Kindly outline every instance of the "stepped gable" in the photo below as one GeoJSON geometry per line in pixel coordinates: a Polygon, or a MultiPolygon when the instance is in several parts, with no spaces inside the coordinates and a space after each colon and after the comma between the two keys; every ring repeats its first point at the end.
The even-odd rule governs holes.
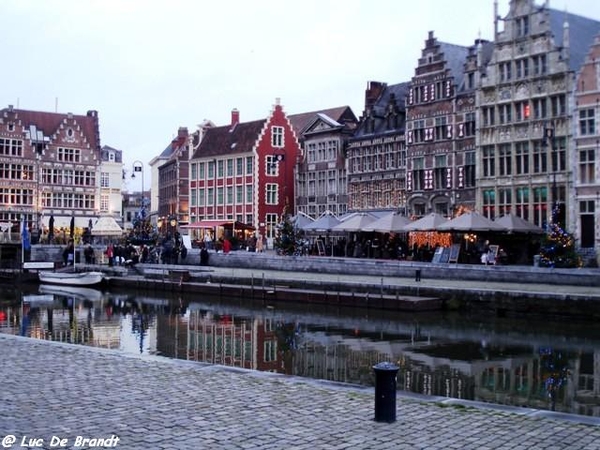
{"type": "Polygon", "coordinates": [[[237,123],[233,125],[220,126],[207,129],[205,134],[197,149],[196,149],[192,158],[200,158],[210,156],[217,156],[231,154],[238,154],[252,151],[266,123],[266,119],[262,119],[256,121],[237,123]]]}
{"type": "Polygon", "coordinates": [[[57,113],[15,109],[10,107],[2,109],[2,117],[12,118],[26,130],[28,130],[30,125],[34,125],[39,130],[43,132],[44,136],[50,137],[59,133],[61,125],[67,120],[74,120],[79,127],[81,132],[84,136],[90,148],[94,150],[100,150],[99,124],[97,111],[89,110],[86,115],[79,115],[68,113],[57,113]]]}

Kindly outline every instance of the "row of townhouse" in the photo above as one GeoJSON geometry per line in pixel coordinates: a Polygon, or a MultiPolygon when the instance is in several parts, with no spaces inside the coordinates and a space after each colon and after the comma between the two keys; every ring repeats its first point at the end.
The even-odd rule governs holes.
{"type": "Polygon", "coordinates": [[[233,110],[231,124],[219,128],[208,122],[188,137],[189,151],[168,149],[165,160],[189,166],[184,179],[162,172],[157,179],[171,186],[165,197],[160,186],[159,215],[176,217],[179,223],[194,224],[199,229],[234,220],[256,227],[260,234],[272,238],[283,211],[316,217],[328,210],[340,215],[348,211],[398,210],[416,218],[433,211],[451,217],[465,210],[477,210],[492,219],[510,212],[543,227],[554,219],[575,235],[579,247],[593,253],[599,242],[600,178],[599,170],[600,136],[597,124],[600,107],[600,67],[596,60],[600,49],[600,22],[549,8],[548,2],[538,6],[533,0],[511,0],[508,14],[502,18],[494,14],[494,41],[476,40],[468,47],[441,42],[430,31],[411,80],[396,84],[371,81],[367,84],[364,109],[359,121],[348,107],[287,116],[278,102],[265,120],[245,123],[239,121],[239,111],[233,110]]]}
{"type": "MultiPolygon", "coordinates": [[[[261,236],[272,237],[283,212],[316,217],[328,210],[340,216],[348,211],[399,210],[415,218],[434,210],[449,217],[474,208],[492,219],[510,211],[542,227],[554,218],[576,237],[577,245],[593,254],[600,240],[600,166],[596,161],[600,153],[600,135],[597,124],[600,112],[599,21],[551,9],[548,2],[538,6],[533,0],[510,0],[508,14],[502,18],[494,16],[494,41],[477,40],[467,47],[442,42],[429,32],[411,80],[395,84],[372,81],[366,85],[364,109],[359,120],[348,106],[288,115],[277,100],[266,119],[240,122],[240,111],[232,110],[230,124],[220,127],[206,120],[193,133],[182,127],[167,148],[151,161],[151,208],[157,224],[172,226],[184,225],[198,230],[235,222],[254,227],[261,236]]],[[[120,150],[101,145],[97,111],[83,115],[49,113],[20,110],[10,106],[0,111],[0,230],[24,216],[35,228],[46,229],[52,216],[56,227],[67,227],[72,216],[78,228],[88,226],[89,218],[107,215],[122,219],[123,158],[120,150]]]]}

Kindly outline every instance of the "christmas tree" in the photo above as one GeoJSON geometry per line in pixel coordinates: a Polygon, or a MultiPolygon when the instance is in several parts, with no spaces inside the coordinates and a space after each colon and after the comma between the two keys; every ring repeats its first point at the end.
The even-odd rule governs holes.
{"type": "Polygon", "coordinates": [[[287,204],[281,217],[281,221],[278,226],[274,242],[274,246],[278,254],[285,255],[294,255],[296,244],[296,234],[293,225],[287,212],[287,204]]]}
{"type": "Polygon", "coordinates": [[[552,214],[552,222],[549,226],[549,230],[542,243],[540,251],[540,266],[546,267],[567,268],[579,267],[582,265],[581,260],[575,250],[575,243],[573,235],[564,230],[557,221],[559,205],[555,205],[552,214]]]}

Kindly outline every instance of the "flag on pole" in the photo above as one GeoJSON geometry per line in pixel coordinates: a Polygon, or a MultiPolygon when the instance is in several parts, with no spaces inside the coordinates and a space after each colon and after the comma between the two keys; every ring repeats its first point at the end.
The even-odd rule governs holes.
{"type": "Polygon", "coordinates": [[[22,245],[24,250],[30,250],[31,248],[29,232],[27,226],[27,222],[25,218],[23,219],[22,230],[22,245]]]}

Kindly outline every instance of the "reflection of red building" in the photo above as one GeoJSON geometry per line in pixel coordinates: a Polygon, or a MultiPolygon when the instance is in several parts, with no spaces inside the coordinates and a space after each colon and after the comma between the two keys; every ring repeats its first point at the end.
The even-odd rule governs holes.
{"type": "Polygon", "coordinates": [[[214,315],[198,310],[190,311],[187,323],[188,327],[188,359],[198,361],[264,371],[276,371],[283,366],[279,360],[277,336],[275,332],[274,324],[271,320],[240,318],[230,315],[222,316],[214,315]]]}

